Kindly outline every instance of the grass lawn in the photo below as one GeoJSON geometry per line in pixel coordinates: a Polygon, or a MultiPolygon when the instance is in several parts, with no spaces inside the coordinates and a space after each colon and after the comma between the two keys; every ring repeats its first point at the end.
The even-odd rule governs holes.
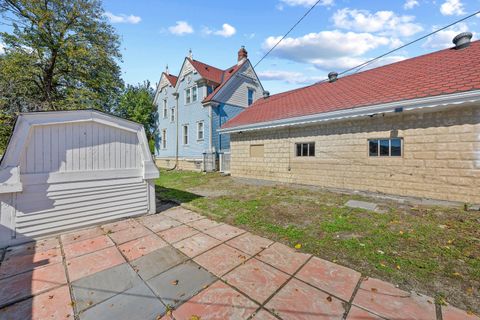
{"type": "Polygon", "coordinates": [[[401,204],[377,199],[370,199],[356,195],[348,195],[323,191],[315,188],[265,184],[222,176],[218,174],[206,174],[182,171],[162,171],[157,183],[157,194],[160,198],[176,200],[191,208],[216,220],[236,225],[259,235],[293,246],[301,244],[300,250],[357,270],[368,276],[377,277],[397,284],[404,289],[414,290],[435,297],[438,303],[450,303],[458,307],[480,313],[480,212],[453,208],[401,204]],[[383,213],[345,207],[344,204],[350,199],[373,201],[379,204],[383,213]]]}

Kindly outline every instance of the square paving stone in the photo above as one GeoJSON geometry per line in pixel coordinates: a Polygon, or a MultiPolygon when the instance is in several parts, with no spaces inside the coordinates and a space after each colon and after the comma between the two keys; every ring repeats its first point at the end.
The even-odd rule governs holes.
{"type": "Polygon", "coordinates": [[[383,320],[383,318],[368,312],[355,306],[352,306],[350,310],[346,319],[347,320],[383,320]]]}
{"type": "Polygon", "coordinates": [[[196,262],[214,274],[220,277],[235,267],[244,262],[245,262],[248,257],[246,254],[226,245],[222,244],[196,257],[194,260],[196,262]]]}
{"type": "Polygon", "coordinates": [[[147,280],[187,260],[189,258],[183,254],[179,251],[169,246],[167,246],[152,252],[131,262],[131,264],[135,271],[145,280],[147,280]]]}
{"type": "Polygon", "coordinates": [[[436,319],[436,315],[434,299],[415,293],[410,293],[397,288],[392,284],[377,279],[369,278],[362,281],[361,285],[354,299],[353,304],[354,304],[383,317],[396,319],[400,315],[406,319],[420,319],[424,320],[431,319],[436,319]]]}
{"type": "Polygon", "coordinates": [[[60,247],[59,239],[55,238],[49,238],[40,240],[19,245],[10,247],[6,249],[5,255],[5,259],[15,256],[24,255],[29,255],[60,247]]]}
{"type": "Polygon", "coordinates": [[[325,320],[342,319],[345,311],[344,304],[339,300],[319,290],[296,279],[292,279],[267,303],[265,307],[285,320],[325,320]]]}
{"type": "Polygon", "coordinates": [[[198,220],[191,222],[188,223],[188,225],[196,229],[201,231],[205,231],[211,228],[221,225],[221,223],[219,223],[213,220],[205,218],[205,219],[198,220]]]}
{"type": "Polygon", "coordinates": [[[250,233],[246,233],[228,241],[227,244],[248,254],[253,256],[254,255],[273,244],[273,241],[265,238],[254,235],[250,233]]]}
{"type": "Polygon", "coordinates": [[[126,257],[129,262],[158,249],[169,245],[164,241],[156,234],[151,234],[151,235],[139,238],[123,244],[118,247],[122,254],[126,257]]]}
{"type": "Polygon", "coordinates": [[[182,305],[176,310],[173,311],[174,318],[179,320],[192,319],[193,314],[200,319],[211,320],[218,319],[239,320],[248,319],[258,307],[255,303],[222,282],[218,281],[182,305]]]}
{"type": "Polygon", "coordinates": [[[349,301],[362,274],[353,270],[325,260],[315,257],[308,261],[296,275],[296,278],[300,279],[307,283],[330,293],[346,301],[349,301]]]}
{"type": "Polygon", "coordinates": [[[140,238],[149,235],[153,234],[152,232],[140,224],[136,225],[138,226],[131,226],[130,228],[121,230],[116,232],[112,233],[109,234],[110,238],[118,245],[128,242],[132,240],[140,238]]]}
{"type": "Polygon", "coordinates": [[[0,307],[6,304],[14,302],[51,289],[67,283],[64,267],[62,263],[57,263],[40,268],[0,280],[0,307]]]}
{"type": "Polygon", "coordinates": [[[193,228],[186,225],[182,225],[175,227],[158,233],[161,238],[170,243],[174,243],[187,238],[198,233],[199,233],[199,231],[193,228]]]}
{"type": "Polygon", "coordinates": [[[226,241],[237,236],[246,232],[247,231],[225,224],[209,229],[203,232],[217,239],[222,241],[226,241]]]}
{"type": "Polygon", "coordinates": [[[222,278],[229,284],[235,287],[244,293],[249,297],[259,303],[262,304],[290,278],[290,276],[256,259],[252,259],[235,269],[222,278]]]}
{"type": "Polygon", "coordinates": [[[448,306],[442,306],[442,319],[445,320],[480,320],[480,317],[462,310],[456,308],[450,305],[446,305],[448,306]]]}
{"type": "Polygon", "coordinates": [[[79,318],[82,320],[128,320],[137,319],[154,320],[159,318],[166,312],[166,308],[148,287],[145,283],[142,282],[134,287],[103,302],[79,314],[79,318]]]}
{"type": "Polygon", "coordinates": [[[161,299],[164,304],[174,307],[187,300],[204,288],[216,280],[216,278],[198,265],[191,261],[187,261],[147,281],[148,284],[161,299]]]}
{"type": "Polygon", "coordinates": [[[23,272],[28,271],[51,264],[61,262],[62,258],[60,248],[56,247],[45,251],[37,252],[27,255],[18,255],[6,257],[1,264],[0,269],[0,278],[2,278],[13,275],[23,272]]]}
{"type": "Polygon", "coordinates": [[[121,264],[125,262],[125,260],[116,247],[110,247],[105,249],[104,249],[88,254],[70,259],[67,260],[67,267],[69,274],[69,278],[72,282],[95,273],[115,266],[121,264]]]}
{"type": "Polygon", "coordinates": [[[65,257],[68,259],[86,254],[106,248],[114,245],[113,241],[106,235],[102,235],[97,237],[71,243],[63,246],[64,250],[65,257]]]}
{"type": "Polygon", "coordinates": [[[125,263],[102,271],[73,282],[72,285],[73,294],[78,311],[82,311],[110,298],[135,286],[143,282],[140,278],[128,264],[125,263]]]}
{"type": "Polygon", "coordinates": [[[66,234],[62,234],[60,237],[63,245],[64,245],[75,242],[100,236],[104,234],[104,231],[99,227],[92,227],[94,228],[90,228],[71,232],[66,234]]]}
{"type": "Polygon", "coordinates": [[[256,256],[258,259],[271,265],[289,274],[294,274],[311,255],[298,252],[282,244],[278,243],[275,243],[260,253],[256,256]]]}
{"type": "Polygon", "coordinates": [[[181,225],[181,222],[180,222],[162,214],[154,214],[156,215],[152,215],[140,218],[139,221],[145,226],[149,229],[156,233],[159,232],[181,225]]]}
{"type": "Polygon", "coordinates": [[[203,234],[198,234],[183,240],[174,244],[173,246],[181,251],[185,254],[190,257],[194,257],[212,248],[221,243],[220,241],[213,238],[207,235],[203,234]]]}
{"type": "Polygon", "coordinates": [[[60,287],[35,296],[34,297],[12,305],[0,310],[0,319],[9,320],[42,320],[49,319],[62,320],[73,319],[74,315],[68,286],[65,285],[60,287]]]}
{"type": "Polygon", "coordinates": [[[183,223],[187,223],[190,222],[204,218],[204,217],[194,212],[181,207],[175,207],[164,212],[165,215],[170,217],[183,223]]]}
{"type": "Polygon", "coordinates": [[[131,228],[132,226],[135,227],[140,225],[137,221],[130,219],[126,219],[118,221],[117,221],[102,225],[101,228],[104,232],[104,233],[108,234],[112,233],[131,228]]]}

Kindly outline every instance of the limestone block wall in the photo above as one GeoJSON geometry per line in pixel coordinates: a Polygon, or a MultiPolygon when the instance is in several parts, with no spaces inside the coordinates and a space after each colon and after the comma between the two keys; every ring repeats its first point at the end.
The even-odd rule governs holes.
{"type": "Polygon", "coordinates": [[[281,182],[316,185],[327,187],[358,190],[408,196],[474,203],[480,203],[480,105],[458,106],[440,111],[405,112],[344,121],[328,122],[307,126],[242,132],[231,135],[231,175],[239,177],[246,177],[273,180],[281,182]],[[403,138],[403,155],[399,157],[368,157],[368,139],[398,137],[403,138]],[[314,157],[295,157],[295,142],[315,142],[316,153],[314,157]],[[263,157],[250,152],[250,145],[264,145],[263,157]]]}
{"type": "MultiPolygon", "coordinates": [[[[202,170],[202,166],[203,160],[201,159],[179,159],[178,161],[178,165],[176,169],[181,170],[197,171],[201,171],[202,170]]],[[[175,158],[156,158],[155,161],[157,167],[166,169],[173,168],[175,165],[175,158]]]]}

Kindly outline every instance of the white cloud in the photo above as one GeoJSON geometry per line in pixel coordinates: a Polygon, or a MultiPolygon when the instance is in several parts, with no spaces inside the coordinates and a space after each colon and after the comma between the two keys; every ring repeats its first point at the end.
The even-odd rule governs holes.
{"type": "MultiPolygon", "coordinates": [[[[293,6],[297,6],[310,7],[314,5],[318,0],[280,0],[281,4],[277,8],[281,10],[283,9],[283,3],[284,5],[293,6]]],[[[331,6],[334,4],[334,0],[321,0],[318,5],[325,6],[331,6]]]]}
{"type": "MultiPolygon", "coordinates": [[[[342,68],[354,65],[361,61],[360,57],[369,51],[381,46],[385,46],[390,44],[392,40],[388,37],[378,36],[368,33],[343,32],[335,30],[333,31],[323,31],[316,33],[312,33],[296,38],[286,38],[272,51],[271,55],[281,58],[303,63],[313,64],[318,68],[330,68],[334,66],[342,68]]],[[[264,50],[267,50],[277,43],[281,37],[275,37],[271,36],[266,39],[263,44],[264,50]]]]}
{"type": "Polygon", "coordinates": [[[254,33],[250,33],[248,34],[244,34],[244,37],[248,39],[252,39],[257,35],[254,33]]]}
{"type": "Polygon", "coordinates": [[[105,16],[108,18],[111,23],[122,23],[133,24],[137,24],[141,21],[141,17],[133,15],[128,15],[122,14],[116,15],[110,12],[105,12],[105,16]]]}
{"type": "MultiPolygon", "coordinates": [[[[424,44],[422,46],[428,49],[443,49],[455,46],[452,42],[453,38],[460,33],[463,32],[469,31],[469,26],[465,23],[460,23],[445,30],[440,31],[432,36],[428,37],[424,44]]],[[[432,29],[434,30],[438,28],[438,26],[433,26],[432,29]]],[[[475,36],[475,33],[472,34],[475,36]]]]}
{"type": "Polygon", "coordinates": [[[173,34],[176,35],[182,35],[194,33],[194,29],[193,28],[188,22],[184,21],[177,21],[175,25],[173,26],[168,27],[168,31],[173,34]]]}
{"type": "Polygon", "coordinates": [[[1,41],[0,44],[0,54],[3,54],[5,51],[5,47],[3,43],[1,41]]]}
{"type": "Polygon", "coordinates": [[[209,27],[204,28],[203,32],[208,35],[213,34],[211,35],[216,35],[221,36],[227,38],[233,36],[235,33],[236,35],[236,28],[231,25],[227,23],[225,23],[222,25],[222,29],[218,30],[212,30],[208,28],[209,27]]]}
{"type": "Polygon", "coordinates": [[[444,15],[461,15],[465,13],[464,9],[463,4],[460,0],[447,0],[441,5],[440,10],[440,12],[444,15]]]}
{"type": "Polygon", "coordinates": [[[326,77],[316,76],[307,76],[300,72],[285,71],[279,70],[266,70],[258,73],[259,78],[263,81],[276,80],[285,82],[291,84],[307,84],[320,81],[326,77]]]}
{"type": "Polygon", "coordinates": [[[391,11],[378,11],[374,13],[371,13],[367,10],[361,10],[345,8],[337,11],[332,17],[336,27],[359,32],[377,32],[383,35],[395,35],[407,37],[415,34],[423,30],[420,24],[414,23],[415,17],[406,15],[400,16],[391,11]]]}
{"type": "Polygon", "coordinates": [[[416,0],[406,0],[406,1],[403,6],[405,10],[413,9],[415,6],[419,6],[419,2],[416,0]]]}

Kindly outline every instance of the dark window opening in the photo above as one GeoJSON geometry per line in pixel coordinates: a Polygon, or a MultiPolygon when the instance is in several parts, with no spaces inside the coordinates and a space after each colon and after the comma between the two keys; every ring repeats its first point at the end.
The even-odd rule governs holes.
{"type": "Polygon", "coordinates": [[[299,157],[307,157],[311,156],[311,157],[315,156],[315,143],[311,142],[312,143],[297,143],[296,146],[296,156],[299,157]]]}

